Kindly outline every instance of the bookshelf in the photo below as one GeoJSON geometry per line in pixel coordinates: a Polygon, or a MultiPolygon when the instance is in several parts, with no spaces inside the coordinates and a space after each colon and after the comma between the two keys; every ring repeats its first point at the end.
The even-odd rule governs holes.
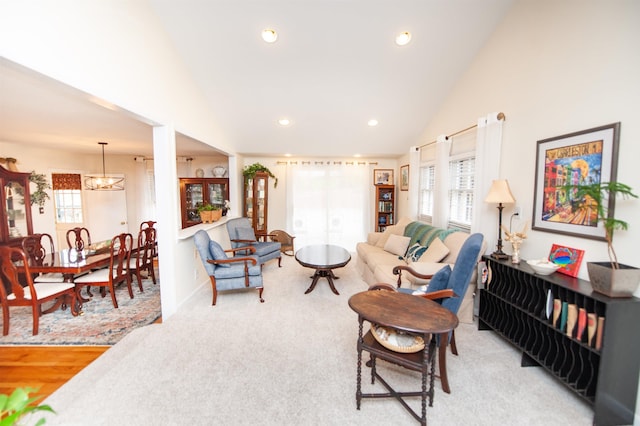
{"type": "Polygon", "coordinates": [[[395,185],[376,185],[376,205],[375,230],[379,232],[383,232],[387,226],[393,225],[395,222],[395,185]]]}

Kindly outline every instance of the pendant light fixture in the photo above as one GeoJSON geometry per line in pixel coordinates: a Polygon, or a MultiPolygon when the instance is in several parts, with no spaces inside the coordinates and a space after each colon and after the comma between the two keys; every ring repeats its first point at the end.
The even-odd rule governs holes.
{"type": "Polygon", "coordinates": [[[107,175],[105,171],[105,152],[104,154],[105,146],[109,143],[105,142],[98,142],[98,144],[102,146],[102,174],[91,174],[85,175],[85,188],[88,190],[94,190],[111,191],[124,190],[124,177],[122,176],[107,175]]]}

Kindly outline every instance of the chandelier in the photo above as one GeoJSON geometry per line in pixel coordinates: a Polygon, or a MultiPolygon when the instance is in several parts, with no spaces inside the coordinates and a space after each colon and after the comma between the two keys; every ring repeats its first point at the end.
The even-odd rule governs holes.
{"type": "Polygon", "coordinates": [[[88,190],[92,190],[113,191],[124,190],[124,177],[122,176],[107,175],[105,171],[105,156],[104,149],[108,142],[98,142],[102,147],[102,174],[89,174],[85,175],[85,188],[88,190]]]}

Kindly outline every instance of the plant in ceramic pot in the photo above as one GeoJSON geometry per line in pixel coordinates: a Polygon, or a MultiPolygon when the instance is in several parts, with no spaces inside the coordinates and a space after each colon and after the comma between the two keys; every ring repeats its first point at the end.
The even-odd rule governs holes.
{"type": "Polygon", "coordinates": [[[267,173],[270,177],[274,179],[274,188],[277,187],[278,179],[267,167],[257,162],[257,163],[252,164],[244,167],[243,171],[243,175],[245,183],[254,178],[256,173],[260,172],[267,173]]]}
{"type": "Polygon", "coordinates": [[[580,185],[570,186],[571,190],[575,191],[574,199],[578,201],[573,210],[583,209],[588,214],[595,216],[595,220],[603,225],[610,262],[588,262],[587,267],[589,276],[594,290],[612,297],[631,297],[640,282],[640,269],[627,265],[619,264],[613,245],[614,230],[628,230],[628,225],[625,221],[615,218],[613,214],[613,208],[616,197],[620,196],[624,199],[638,198],[630,186],[619,182],[599,182],[586,185],[580,185]]]}

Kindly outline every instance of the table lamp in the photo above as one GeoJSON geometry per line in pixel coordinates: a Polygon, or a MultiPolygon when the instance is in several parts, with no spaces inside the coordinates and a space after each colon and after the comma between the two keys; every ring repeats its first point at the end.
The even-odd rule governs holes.
{"type": "Polygon", "coordinates": [[[507,180],[493,180],[491,187],[487,196],[484,201],[487,203],[497,203],[499,212],[498,235],[497,250],[492,253],[491,256],[496,259],[507,259],[509,256],[502,251],[502,211],[504,207],[503,204],[514,203],[515,199],[510,190],[507,180]]]}

